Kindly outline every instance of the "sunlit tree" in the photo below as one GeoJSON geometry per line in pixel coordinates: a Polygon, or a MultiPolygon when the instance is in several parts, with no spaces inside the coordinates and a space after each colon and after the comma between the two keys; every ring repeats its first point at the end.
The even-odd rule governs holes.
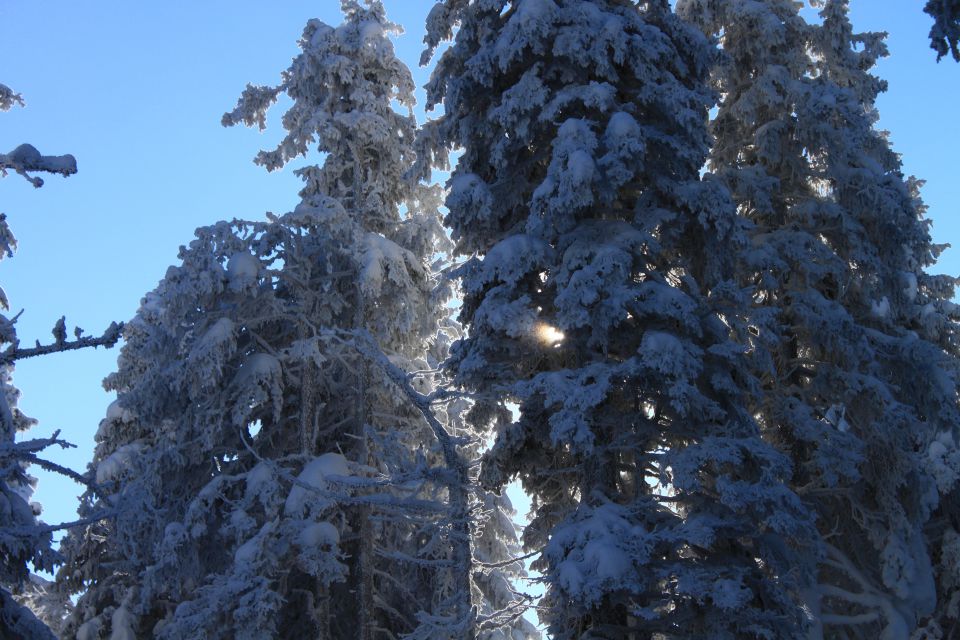
{"type": "Polygon", "coordinates": [[[674,16],[667,2],[540,0],[473,2],[450,0],[436,5],[428,20],[428,46],[452,38],[428,85],[429,101],[443,106],[444,115],[424,127],[421,158],[441,167],[450,148],[463,149],[449,183],[448,220],[459,253],[471,257],[460,270],[464,295],[461,317],[467,330],[448,363],[457,383],[476,395],[472,423],[493,430],[497,440],[484,460],[482,478],[488,487],[500,487],[516,476],[533,499],[533,517],[523,536],[547,587],[539,612],[553,638],[620,637],[799,637],[803,624],[791,559],[794,547],[811,529],[807,513],[781,480],[791,472],[788,460],[763,442],[744,401],[753,383],[742,371],[742,349],[730,339],[741,295],[730,283],[730,258],[739,248],[741,227],[723,186],[698,176],[710,146],[705,122],[713,97],[705,82],[714,55],[705,38],[674,16]],[[511,422],[503,402],[517,402],[519,418],[511,422]]]}

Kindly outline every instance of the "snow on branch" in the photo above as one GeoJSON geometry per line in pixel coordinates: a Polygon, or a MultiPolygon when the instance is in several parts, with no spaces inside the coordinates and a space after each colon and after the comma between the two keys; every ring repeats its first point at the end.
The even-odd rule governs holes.
{"type": "MultiPolygon", "coordinates": [[[[8,170],[12,170],[26,179],[36,188],[42,187],[44,183],[43,179],[28,174],[28,172],[43,172],[63,175],[65,177],[75,174],[77,170],[77,163],[73,155],[47,156],[43,155],[33,146],[25,143],[20,145],[10,152],[5,154],[0,154],[0,173],[5,176],[8,170]]],[[[0,88],[0,105],[4,98],[0,88]]]]}

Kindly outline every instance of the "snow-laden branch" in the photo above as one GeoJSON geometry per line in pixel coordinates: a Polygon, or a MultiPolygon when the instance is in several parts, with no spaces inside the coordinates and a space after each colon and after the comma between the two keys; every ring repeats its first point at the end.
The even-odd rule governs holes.
{"type": "Polygon", "coordinates": [[[73,521],[49,525],[41,524],[29,527],[11,528],[3,530],[4,534],[17,535],[27,537],[35,535],[39,533],[50,533],[62,530],[74,528],[112,518],[117,514],[112,510],[106,510],[91,516],[73,521]]]}
{"type": "MultiPolygon", "coordinates": [[[[5,154],[0,154],[0,173],[6,175],[7,171],[11,170],[22,176],[37,188],[42,187],[44,183],[43,179],[28,174],[28,172],[42,172],[62,175],[66,177],[77,173],[77,165],[75,157],[70,154],[55,156],[44,156],[33,146],[25,143],[20,145],[10,152],[5,154]]],[[[0,104],[3,99],[2,93],[4,89],[0,89],[0,104]]]]}

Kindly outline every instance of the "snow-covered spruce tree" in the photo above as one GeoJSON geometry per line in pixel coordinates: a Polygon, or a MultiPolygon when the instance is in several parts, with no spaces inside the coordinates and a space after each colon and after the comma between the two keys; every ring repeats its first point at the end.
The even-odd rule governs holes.
{"type": "MultiPolygon", "coordinates": [[[[14,365],[18,360],[91,346],[113,346],[119,337],[120,326],[113,325],[100,338],[83,336],[77,328],[74,340],[68,340],[64,318],[54,324],[54,343],[21,348],[17,334],[16,323],[19,314],[12,318],[0,313],[0,638],[46,639],[55,637],[45,623],[56,623],[65,611],[66,601],[49,595],[37,576],[31,575],[28,564],[37,570],[52,571],[61,556],[51,547],[51,533],[71,524],[47,525],[38,520],[40,505],[30,501],[37,480],[25,472],[30,463],[83,482],[82,475],[42,458],[42,450],[52,446],[73,446],[59,438],[59,430],[49,437],[17,442],[17,435],[33,427],[37,421],[26,416],[18,407],[20,392],[13,384],[14,365]]],[[[10,170],[20,175],[37,188],[43,185],[43,180],[32,173],[52,173],[67,176],[76,173],[76,162],[72,155],[43,156],[30,144],[21,144],[8,154],[0,154],[0,173],[5,176],[10,170]]],[[[0,260],[14,256],[17,244],[4,214],[0,214],[0,260]]],[[[21,96],[5,85],[0,84],[0,112],[24,104],[21,96]]],[[[9,307],[5,293],[0,288],[0,309],[7,311],[9,307]]]]}
{"type": "Polygon", "coordinates": [[[812,528],[798,498],[781,484],[790,473],[788,460],[763,443],[744,399],[754,383],[742,373],[742,349],[729,338],[741,296],[729,283],[729,257],[737,250],[740,225],[725,190],[716,182],[698,178],[710,145],[705,122],[713,97],[705,82],[713,53],[704,37],[675,17],[666,2],[535,0],[470,2],[453,0],[437,5],[429,17],[427,43],[432,49],[456,30],[454,42],[440,58],[428,89],[431,104],[443,103],[444,115],[424,127],[423,155],[441,166],[450,147],[464,151],[451,177],[447,219],[460,253],[473,256],[462,269],[466,338],[455,345],[449,367],[478,400],[469,418],[479,426],[496,428],[496,443],[484,459],[483,482],[497,488],[517,476],[534,502],[533,518],[523,534],[526,547],[536,553],[547,591],[539,611],[553,638],[668,638],[801,637],[804,626],[793,556],[812,528]],[[520,418],[509,424],[502,403],[517,402],[520,418]]]}
{"type": "MultiPolygon", "coordinates": [[[[326,156],[322,164],[297,171],[306,182],[296,211],[262,222],[224,222],[202,229],[155,291],[148,294],[131,326],[117,371],[106,382],[119,396],[100,429],[93,468],[119,515],[67,541],[70,563],[60,577],[72,590],[85,591],[66,630],[68,637],[251,638],[276,637],[363,638],[465,638],[471,635],[468,469],[456,451],[460,438],[455,421],[430,405],[431,373],[447,348],[443,287],[436,289],[430,263],[447,242],[438,220],[438,190],[411,185],[403,177],[413,159],[414,120],[390,107],[412,105],[412,82],[406,67],[395,58],[388,36],[395,31],[379,2],[346,2],[344,25],[335,28],[310,20],[300,41],[301,50],[277,87],[249,87],[223,123],[265,124],[266,111],[282,92],[294,101],[282,122],[289,133],[276,150],[259,154],[257,162],[273,170],[306,153],[313,142],[326,156]]],[[[523,624],[507,620],[504,633],[523,624]]]]}
{"type": "Polygon", "coordinates": [[[934,18],[934,23],[930,32],[931,46],[937,53],[937,61],[950,53],[955,61],[960,62],[960,0],[928,0],[924,8],[925,12],[934,18]]]}
{"type": "Polygon", "coordinates": [[[720,33],[726,59],[715,75],[724,98],[711,128],[716,138],[710,169],[728,184],[743,215],[751,221],[751,250],[740,265],[743,284],[754,285],[752,364],[763,380],[763,393],[755,411],[769,440],[794,460],[793,489],[817,512],[820,534],[818,571],[806,590],[814,637],[905,639],[933,613],[938,601],[931,557],[952,531],[943,515],[931,523],[931,513],[953,492],[960,458],[955,451],[958,373],[953,279],[924,273],[943,248],[931,243],[916,180],[905,179],[884,134],[875,130],[874,100],[886,85],[868,72],[886,51],[880,34],[853,34],[844,0],[822,3],[823,26],[806,24],[791,0],[682,0],[677,9],[713,33],[720,33]]]}

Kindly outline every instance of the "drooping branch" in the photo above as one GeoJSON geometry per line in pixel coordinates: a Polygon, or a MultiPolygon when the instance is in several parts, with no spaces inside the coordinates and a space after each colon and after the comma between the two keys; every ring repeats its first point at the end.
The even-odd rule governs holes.
{"type": "Polygon", "coordinates": [[[931,42],[931,46],[937,53],[937,61],[949,54],[960,63],[960,0],[929,0],[923,10],[934,18],[934,24],[931,28],[929,35],[931,42]]]}

